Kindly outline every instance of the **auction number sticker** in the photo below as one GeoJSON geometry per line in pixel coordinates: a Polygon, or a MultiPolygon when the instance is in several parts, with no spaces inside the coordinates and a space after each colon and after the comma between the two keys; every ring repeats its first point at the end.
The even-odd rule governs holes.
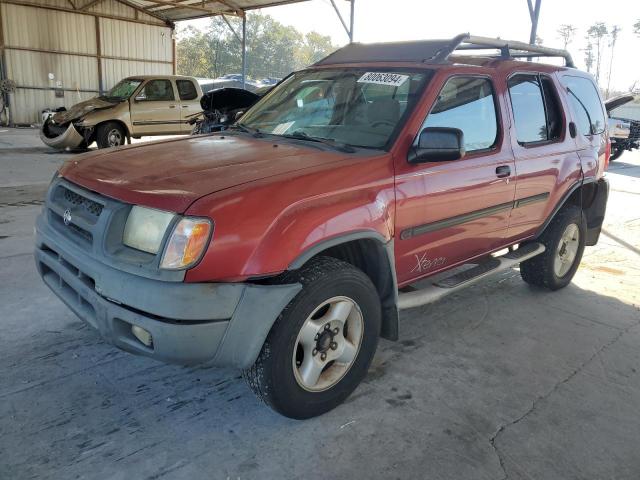
{"type": "Polygon", "coordinates": [[[358,83],[367,83],[384,85],[388,85],[398,87],[405,83],[409,76],[394,73],[376,72],[366,72],[358,81],[358,83]]]}

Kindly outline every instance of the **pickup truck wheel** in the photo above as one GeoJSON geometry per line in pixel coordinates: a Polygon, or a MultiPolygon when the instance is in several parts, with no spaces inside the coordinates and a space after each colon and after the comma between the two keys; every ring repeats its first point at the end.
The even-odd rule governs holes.
{"type": "Polygon", "coordinates": [[[619,147],[613,146],[611,151],[610,160],[611,161],[617,160],[624,152],[626,150],[622,147],[619,147]]]}
{"type": "Polygon", "coordinates": [[[336,407],[346,399],[366,375],[377,346],[381,323],[380,300],[375,287],[367,275],[348,263],[329,257],[318,257],[299,270],[288,273],[282,283],[300,282],[304,287],[283,311],[274,324],[254,365],[243,373],[255,395],[274,410],[290,418],[303,419],[320,415],[336,407]]]}
{"type": "Polygon", "coordinates": [[[553,290],[557,290],[564,287],[570,283],[579,266],[585,246],[586,236],[586,221],[580,208],[574,205],[567,205],[561,209],[537,241],[545,245],[546,249],[544,253],[520,264],[521,276],[525,282],[553,290]]]}
{"type": "Polygon", "coordinates": [[[119,124],[115,122],[106,122],[106,123],[99,125],[96,132],[96,141],[99,148],[106,148],[120,146],[124,144],[126,139],[126,134],[123,127],[119,124]]]}

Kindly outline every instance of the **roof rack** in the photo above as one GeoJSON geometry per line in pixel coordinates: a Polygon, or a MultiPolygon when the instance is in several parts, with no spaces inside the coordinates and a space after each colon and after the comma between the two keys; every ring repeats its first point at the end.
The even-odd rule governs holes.
{"type": "Polygon", "coordinates": [[[515,58],[559,57],[564,58],[567,67],[575,68],[571,55],[565,50],[555,49],[514,41],[475,36],[465,33],[456,36],[452,39],[440,40],[429,40],[368,44],[352,43],[336,51],[319,61],[314,65],[322,65],[346,63],[397,61],[418,62],[432,64],[438,64],[447,63],[454,52],[464,50],[479,50],[496,49],[500,51],[498,58],[508,59],[515,58]]]}
{"type": "Polygon", "coordinates": [[[461,34],[452,39],[450,51],[446,55],[445,60],[450,55],[457,50],[475,50],[496,49],[500,50],[500,58],[528,58],[553,57],[564,58],[566,67],[576,68],[570,53],[566,50],[550,48],[526,43],[518,41],[497,39],[466,34],[461,34]]]}

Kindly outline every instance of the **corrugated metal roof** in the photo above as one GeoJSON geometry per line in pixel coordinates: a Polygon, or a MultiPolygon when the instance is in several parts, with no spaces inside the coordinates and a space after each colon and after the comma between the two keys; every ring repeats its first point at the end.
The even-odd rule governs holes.
{"type": "Polygon", "coordinates": [[[309,0],[127,0],[127,2],[153,14],[161,17],[171,22],[203,17],[221,15],[243,15],[244,11],[301,2],[309,0]]]}

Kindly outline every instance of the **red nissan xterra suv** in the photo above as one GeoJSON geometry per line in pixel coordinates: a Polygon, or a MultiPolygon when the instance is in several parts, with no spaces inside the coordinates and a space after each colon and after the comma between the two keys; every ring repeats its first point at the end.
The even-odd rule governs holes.
{"type": "Polygon", "coordinates": [[[252,390],[273,409],[292,418],[307,418],[326,412],[342,402],[365,376],[380,337],[398,339],[398,310],[427,304],[489,275],[519,264],[524,281],[553,290],[567,286],[576,272],[585,246],[597,243],[609,192],[604,173],[610,153],[603,105],[592,76],[575,69],[568,52],[514,42],[462,35],[454,39],[346,46],[311,67],[287,77],[225,132],[93,152],[66,162],[53,179],[37,227],[36,264],[45,283],[81,318],[95,327],[106,340],[130,352],[181,364],[203,363],[241,368],[252,390]],[[560,57],[565,67],[515,60],[526,57],[560,57]],[[417,290],[409,286],[439,272],[438,279],[417,290]],[[486,49],[486,55],[468,55],[456,51],[486,49]]]}

